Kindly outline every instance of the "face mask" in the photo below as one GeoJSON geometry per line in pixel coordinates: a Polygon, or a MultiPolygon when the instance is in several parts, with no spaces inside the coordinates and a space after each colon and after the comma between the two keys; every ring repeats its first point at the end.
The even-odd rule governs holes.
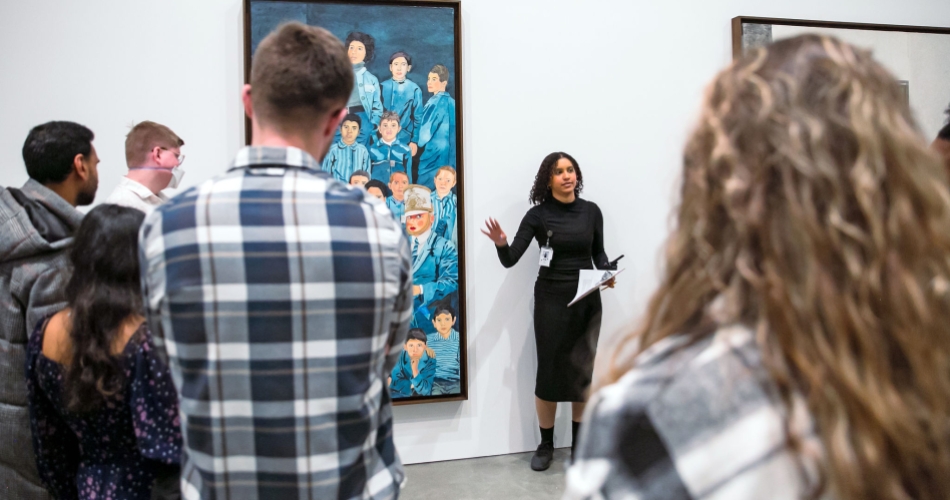
{"type": "Polygon", "coordinates": [[[171,179],[166,187],[167,188],[175,189],[179,186],[180,182],[183,177],[185,173],[183,169],[179,166],[171,169],[160,167],[138,167],[128,169],[130,170],[147,170],[166,171],[170,171],[172,175],[171,179]]]}
{"type": "Polygon", "coordinates": [[[179,166],[171,169],[172,177],[167,187],[167,188],[174,189],[178,188],[180,182],[183,177],[185,173],[183,169],[179,166]]]}

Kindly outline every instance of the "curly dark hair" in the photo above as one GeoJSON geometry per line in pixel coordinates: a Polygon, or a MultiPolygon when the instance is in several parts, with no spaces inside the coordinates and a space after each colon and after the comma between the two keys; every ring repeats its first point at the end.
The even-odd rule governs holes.
{"type": "Polygon", "coordinates": [[[562,152],[555,152],[546,156],[543,160],[536,175],[534,183],[529,196],[529,201],[535,205],[540,204],[552,197],[549,183],[559,159],[566,158],[572,163],[576,173],[576,183],[574,191],[575,196],[579,196],[583,189],[583,176],[577,161],[569,154],[562,152]]]}
{"type": "Polygon", "coordinates": [[[375,56],[375,40],[371,35],[361,32],[355,31],[349,33],[346,38],[344,46],[348,50],[352,41],[359,41],[364,45],[366,54],[364,61],[366,64],[372,62],[375,56]]]}
{"type": "Polygon", "coordinates": [[[72,357],[65,374],[64,397],[68,410],[76,412],[91,411],[124,388],[125,377],[117,356],[112,355],[112,349],[121,327],[130,316],[143,313],[138,256],[138,231],[146,215],[136,209],[115,205],[99,205],[86,215],[76,233],[70,255],[73,273],[66,287],[71,319],[70,335],[73,347],[72,357]]]}

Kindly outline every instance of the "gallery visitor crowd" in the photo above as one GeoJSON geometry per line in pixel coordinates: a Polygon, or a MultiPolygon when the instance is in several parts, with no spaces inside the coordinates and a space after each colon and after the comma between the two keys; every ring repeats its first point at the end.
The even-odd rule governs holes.
{"type": "MultiPolygon", "coordinates": [[[[242,97],[252,137],[222,175],[170,198],[162,190],[179,186],[186,142],[166,125],[145,121],[131,127],[124,146],[128,172],[103,202],[84,215],[76,209],[96,200],[99,162],[93,131],[77,123],[52,120],[28,131],[22,153],[29,181],[0,191],[0,459],[0,496],[9,499],[147,499],[398,498],[406,477],[393,439],[392,398],[460,393],[456,168],[433,153],[412,167],[427,119],[454,120],[444,67],[432,67],[427,88],[441,104],[422,117],[418,85],[392,110],[394,89],[413,62],[400,51],[389,58],[394,79],[381,85],[359,65],[373,54],[372,38],[356,32],[344,44],[322,28],[287,22],[259,43],[242,97]]],[[[534,294],[539,363],[535,395],[542,441],[530,466],[537,471],[550,466],[556,401],[573,401],[574,436],[564,498],[841,498],[950,499],[950,252],[950,123],[931,145],[922,137],[894,78],[866,52],[832,38],[805,35],[756,49],[718,73],[708,87],[698,123],[685,147],[680,198],[658,285],[642,318],[607,363],[606,377],[591,379],[602,307],[597,294],[569,310],[579,269],[608,268],[600,208],[581,197],[583,178],[577,160],[560,151],[543,158],[530,197],[533,204],[511,243],[494,218],[484,228],[505,267],[514,266],[534,240],[543,250],[534,294]]]]}

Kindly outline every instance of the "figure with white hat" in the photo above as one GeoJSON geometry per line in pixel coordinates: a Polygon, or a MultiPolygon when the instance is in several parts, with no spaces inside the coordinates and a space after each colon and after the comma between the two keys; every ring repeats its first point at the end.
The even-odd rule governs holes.
{"type": "Polygon", "coordinates": [[[456,292],[458,288],[458,254],[454,243],[433,232],[434,209],[431,197],[431,192],[427,187],[419,185],[410,185],[405,192],[405,227],[411,241],[414,306],[413,327],[423,328],[428,334],[434,331],[430,310],[434,303],[456,292]]]}

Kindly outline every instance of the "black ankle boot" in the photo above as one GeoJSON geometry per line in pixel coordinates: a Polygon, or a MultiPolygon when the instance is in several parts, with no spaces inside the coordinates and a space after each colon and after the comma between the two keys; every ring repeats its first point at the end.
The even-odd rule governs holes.
{"type": "Polygon", "coordinates": [[[537,471],[543,471],[549,468],[553,459],[554,443],[554,427],[547,428],[540,427],[541,439],[541,443],[538,447],[531,461],[531,469],[537,471]]]}
{"type": "Polygon", "coordinates": [[[543,471],[549,468],[553,459],[553,450],[554,452],[553,442],[543,442],[538,447],[534,455],[531,460],[531,469],[535,471],[543,471]]]}

